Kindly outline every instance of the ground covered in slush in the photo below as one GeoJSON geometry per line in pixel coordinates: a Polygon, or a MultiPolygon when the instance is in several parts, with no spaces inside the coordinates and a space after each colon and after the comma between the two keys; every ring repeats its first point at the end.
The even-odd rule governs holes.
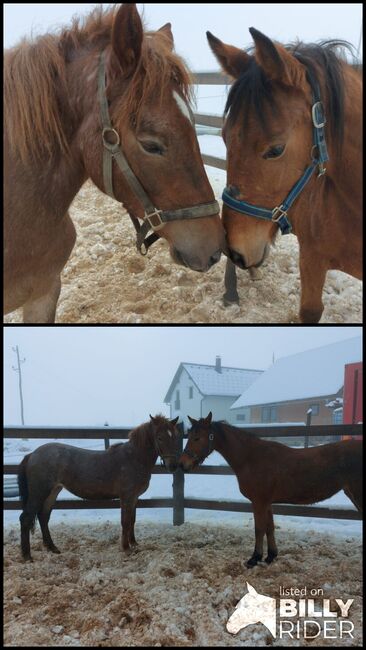
{"type": "MultiPolygon", "coordinates": [[[[226,257],[203,275],[172,263],[167,243],[161,240],[154,244],[146,257],[142,257],[135,249],[135,231],[129,218],[118,203],[102,193],[89,181],[81,189],[69,210],[77,231],[77,239],[74,249],[62,275],[62,289],[56,316],[56,323],[269,323],[296,322],[299,308],[300,284],[298,261],[298,242],[294,235],[279,237],[268,258],[258,272],[258,279],[252,281],[247,271],[238,271],[238,290],[241,304],[224,308],[222,297],[226,257]]],[[[362,323],[362,286],[360,281],[339,271],[329,271],[323,293],[325,309],[320,323],[362,323]]],[[[220,170],[210,168],[209,177],[217,198],[220,199],[224,183],[220,170]]],[[[5,317],[5,323],[21,322],[21,314],[19,310],[5,317]]]]}
{"type": "MultiPolygon", "coordinates": [[[[304,530],[288,529],[282,525],[275,527],[280,557],[271,565],[261,564],[250,570],[245,568],[244,561],[252,554],[254,533],[252,516],[242,526],[190,523],[178,527],[165,523],[139,523],[137,516],[136,536],[139,543],[138,550],[127,556],[120,552],[120,526],[116,523],[51,523],[51,534],[63,553],[57,556],[43,549],[38,525],[31,541],[34,563],[23,563],[20,558],[18,525],[6,526],[4,543],[5,567],[4,587],[5,593],[4,644],[10,646],[252,646],[362,645],[361,626],[362,596],[361,544],[358,537],[339,537],[310,530],[304,536],[304,530]],[[334,598],[355,599],[350,611],[350,619],[354,624],[354,637],[324,639],[322,635],[312,640],[276,638],[260,623],[249,626],[234,637],[226,631],[226,623],[237,603],[247,591],[246,580],[260,593],[278,599],[281,587],[290,587],[323,589],[323,598],[329,598],[334,609],[334,598]]],[[[318,609],[322,600],[315,597],[315,604],[318,609]]]]}

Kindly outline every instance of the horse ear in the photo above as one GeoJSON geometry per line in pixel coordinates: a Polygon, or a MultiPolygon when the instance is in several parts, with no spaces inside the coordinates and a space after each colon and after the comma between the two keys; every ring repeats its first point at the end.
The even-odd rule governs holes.
{"type": "Polygon", "coordinates": [[[155,419],[150,413],[149,416],[152,422],[155,423],[155,419]]]}
{"type": "Polygon", "coordinates": [[[205,424],[210,425],[212,420],[212,413],[211,410],[207,416],[206,415],[205,421],[204,419],[205,424]]]}
{"type": "Polygon", "coordinates": [[[179,416],[176,417],[176,418],[170,421],[173,426],[175,426],[177,423],[179,419],[179,416]]]}
{"type": "Polygon", "coordinates": [[[249,593],[253,595],[256,595],[257,593],[255,589],[256,588],[253,588],[248,582],[246,583],[248,592],[249,593]]]}
{"type": "Polygon", "coordinates": [[[249,29],[255,43],[255,57],[257,62],[263,69],[267,77],[271,80],[278,81],[290,86],[294,86],[299,88],[303,88],[305,83],[305,69],[303,65],[282,46],[276,43],[253,27],[249,29]]]}
{"type": "Polygon", "coordinates": [[[157,31],[161,32],[166,36],[170,46],[171,50],[173,49],[174,45],[174,39],[171,27],[171,23],[169,22],[164,25],[158,30],[157,31]]]}
{"type": "Polygon", "coordinates": [[[118,11],[114,20],[112,30],[112,48],[117,58],[120,67],[123,73],[126,78],[132,76],[135,71],[141,55],[141,49],[143,37],[143,26],[135,4],[133,3],[124,3],[118,11]]]}
{"type": "Polygon", "coordinates": [[[198,420],[195,420],[193,417],[192,419],[189,415],[187,416],[192,425],[192,426],[198,423],[198,420]]]}
{"type": "Polygon", "coordinates": [[[224,71],[228,74],[236,79],[244,72],[249,63],[251,57],[247,53],[240,49],[224,43],[212,34],[211,32],[207,31],[206,34],[211,49],[224,71]]]}

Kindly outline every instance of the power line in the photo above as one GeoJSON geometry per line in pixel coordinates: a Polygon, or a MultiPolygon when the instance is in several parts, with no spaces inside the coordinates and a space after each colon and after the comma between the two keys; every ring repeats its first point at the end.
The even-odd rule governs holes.
{"type": "Polygon", "coordinates": [[[26,361],[25,357],[24,359],[20,359],[19,350],[18,346],[14,347],[16,348],[12,347],[12,350],[16,353],[17,357],[17,367],[12,366],[13,370],[18,373],[19,379],[19,390],[20,400],[21,416],[21,420],[23,426],[24,424],[24,409],[23,400],[22,385],[21,364],[25,362],[26,361]]]}

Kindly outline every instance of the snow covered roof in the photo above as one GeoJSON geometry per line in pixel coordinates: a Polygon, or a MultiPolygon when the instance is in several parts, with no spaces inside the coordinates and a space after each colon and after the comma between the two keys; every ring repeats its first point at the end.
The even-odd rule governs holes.
{"type": "Polygon", "coordinates": [[[362,341],[360,336],[278,359],[267,371],[260,376],[254,384],[247,389],[231,407],[233,409],[250,406],[282,402],[313,397],[329,396],[334,395],[343,387],[344,379],[344,368],[345,364],[362,360],[362,341]]]}
{"type": "Polygon", "coordinates": [[[261,370],[233,368],[222,366],[220,372],[217,371],[216,366],[212,365],[194,364],[182,362],[179,366],[164,400],[165,403],[170,403],[172,393],[183,369],[185,369],[196,386],[202,395],[233,396],[238,396],[252,384],[265,371],[261,370]]]}

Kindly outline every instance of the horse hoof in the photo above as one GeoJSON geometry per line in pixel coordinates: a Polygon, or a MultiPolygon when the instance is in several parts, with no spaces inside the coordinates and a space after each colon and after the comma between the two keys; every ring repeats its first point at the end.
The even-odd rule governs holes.
{"type": "Polygon", "coordinates": [[[24,562],[32,562],[33,564],[33,558],[29,555],[27,556],[23,556],[23,558],[22,558],[24,562]]]}
{"type": "Polygon", "coordinates": [[[56,554],[61,554],[61,551],[55,546],[51,547],[48,547],[48,550],[53,553],[56,554]]]}
{"type": "Polygon", "coordinates": [[[268,564],[272,563],[273,561],[277,556],[278,555],[269,555],[265,558],[265,562],[268,564]]]}
{"type": "Polygon", "coordinates": [[[238,295],[234,296],[227,296],[226,293],[223,297],[223,303],[225,307],[226,307],[230,306],[234,304],[238,304],[239,306],[239,297],[238,295]]]}
{"type": "Polygon", "coordinates": [[[248,568],[252,568],[258,564],[258,561],[256,559],[250,558],[246,563],[246,567],[248,568]]]}

